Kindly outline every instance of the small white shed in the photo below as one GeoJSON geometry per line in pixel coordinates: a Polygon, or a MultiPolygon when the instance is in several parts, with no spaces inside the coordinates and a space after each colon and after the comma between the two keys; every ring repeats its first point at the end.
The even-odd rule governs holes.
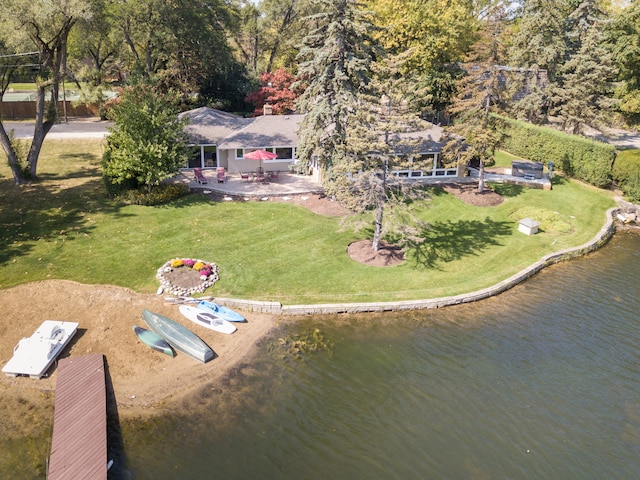
{"type": "Polygon", "coordinates": [[[520,220],[518,230],[523,233],[527,235],[532,235],[538,233],[538,228],[539,230],[540,223],[530,218],[525,218],[520,220]]]}

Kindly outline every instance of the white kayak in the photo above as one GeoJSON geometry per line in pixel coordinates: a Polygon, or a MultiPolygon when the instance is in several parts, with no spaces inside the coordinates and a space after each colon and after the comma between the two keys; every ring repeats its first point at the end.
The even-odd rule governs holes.
{"type": "Polygon", "coordinates": [[[180,305],[179,310],[189,320],[206,328],[225,334],[230,334],[236,331],[236,327],[231,323],[223,319],[208,311],[196,307],[185,305],[180,305]]]}

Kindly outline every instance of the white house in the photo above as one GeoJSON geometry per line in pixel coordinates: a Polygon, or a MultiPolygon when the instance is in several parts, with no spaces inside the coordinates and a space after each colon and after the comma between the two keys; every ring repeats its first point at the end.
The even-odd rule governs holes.
{"type": "Polygon", "coordinates": [[[223,167],[231,174],[255,170],[258,166],[255,160],[243,159],[245,154],[258,149],[274,152],[278,157],[272,160],[262,160],[263,169],[288,171],[289,167],[296,159],[295,151],[297,144],[297,127],[304,115],[265,115],[257,117],[246,118],[211,108],[202,107],[197,109],[181,113],[180,118],[189,118],[189,123],[185,128],[192,142],[193,154],[185,168],[210,168],[223,167]]]}
{"type": "MultiPolygon", "coordinates": [[[[258,166],[255,160],[243,159],[245,154],[258,149],[270,151],[278,155],[276,159],[262,161],[262,167],[266,170],[288,171],[291,165],[297,161],[296,148],[298,144],[297,128],[304,116],[300,114],[286,115],[272,115],[265,111],[265,115],[250,118],[246,118],[207,107],[201,107],[179,114],[180,118],[189,118],[189,123],[185,128],[192,142],[193,154],[185,168],[209,168],[224,167],[229,174],[237,174],[255,170],[258,166]]],[[[409,179],[418,179],[441,178],[445,176],[455,177],[460,174],[461,167],[445,168],[440,159],[442,128],[432,124],[427,130],[401,135],[421,139],[420,154],[432,161],[432,168],[425,170],[411,169],[392,171],[391,174],[409,179]]],[[[312,168],[311,172],[319,182],[319,168],[312,168]]]]}

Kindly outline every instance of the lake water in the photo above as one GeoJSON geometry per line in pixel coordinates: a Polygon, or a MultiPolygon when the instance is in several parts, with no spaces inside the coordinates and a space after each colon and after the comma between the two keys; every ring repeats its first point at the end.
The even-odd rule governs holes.
{"type": "Polygon", "coordinates": [[[471,305],[397,315],[310,317],[282,328],[275,337],[264,344],[258,359],[240,367],[218,389],[206,386],[181,407],[182,414],[121,425],[128,473],[114,471],[109,477],[143,479],[483,479],[640,479],[640,319],[638,306],[640,279],[640,235],[619,233],[603,249],[582,259],[555,265],[503,295],[471,305]],[[306,346],[313,344],[314,339],[329,346],[296,357],[278,338],[297,339],[306,346]]]}

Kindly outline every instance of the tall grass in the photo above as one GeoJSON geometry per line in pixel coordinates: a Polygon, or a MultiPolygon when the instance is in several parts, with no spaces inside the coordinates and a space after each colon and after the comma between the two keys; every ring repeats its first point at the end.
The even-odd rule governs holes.
{"type": "Polygon", "coordinates": [[[395,267],[367,267],[350,259],[346,251],[349,243],[371,234],[367,230],[357,233],[338,219],[320,216],[298,206],[281,202],[214,202],[197,193],[160,207],[126,206],[106,197],[100,174],[101,144],[97,141],[45,141],[39,167],[40,182],[20,187],[14,186],[7,166],[0,166],[0,287],[5,288],[32,280],[69,279],[84,283],[121,285],[143,292],[154,292],[158,286],[156,271],[165,261],[178,257],[195,257],[216,263],[220,268],[220,279],[207,293],[217,296],[297,303],[383,301],[439,297],[483,288],[505,279],[547,253],[583,243],[594,237],[603,224],[605,210],[614,204],[610,194],[556,177],[552,192],[512,186],[494,186],[506,199],[497,207],[472,207],[436,188],[430,190],[431,199],[412,206],[414,215],[423,221],[421,235],[425,243],[415,243],[407,252],[407,262],[395,267]],[[517,232],[518,212],[532,205],[570,225],[569,232],[545,231],[530,237],[517,232]]]}

